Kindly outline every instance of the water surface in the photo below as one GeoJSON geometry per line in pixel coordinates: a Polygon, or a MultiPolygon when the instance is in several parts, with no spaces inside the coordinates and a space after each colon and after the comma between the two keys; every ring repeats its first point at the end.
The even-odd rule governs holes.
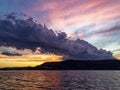
{"type": "Polygon", "coordinates": [[[85,71],[77,70],[75,71],[69,70],[61,71],[0,71],[0,90],[120,90],[120,71],[85,71]]]}

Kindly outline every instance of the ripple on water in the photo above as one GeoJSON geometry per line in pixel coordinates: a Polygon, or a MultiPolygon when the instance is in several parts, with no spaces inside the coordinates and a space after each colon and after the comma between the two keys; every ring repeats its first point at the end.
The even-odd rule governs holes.
{"type": "Polygon", "coordinates": [[[67,71],[0,71],[0,90],[120,90],[120,71],[79,71],[81,70],[73,71],[69,71],[65,70],[67,71]]]}

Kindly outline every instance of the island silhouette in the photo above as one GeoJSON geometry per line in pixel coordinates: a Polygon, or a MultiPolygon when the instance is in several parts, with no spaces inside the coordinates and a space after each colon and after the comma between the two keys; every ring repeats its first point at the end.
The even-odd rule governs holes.
{"type": "Polygon", "coordinates": [[[59,62],[46,62],[41,65],[40,65],[33,67],[11,67],[1,68],[0,70],[120,70],[120,61],[115,59],[111,59],[109,60],[67,60],[59,62]]]}

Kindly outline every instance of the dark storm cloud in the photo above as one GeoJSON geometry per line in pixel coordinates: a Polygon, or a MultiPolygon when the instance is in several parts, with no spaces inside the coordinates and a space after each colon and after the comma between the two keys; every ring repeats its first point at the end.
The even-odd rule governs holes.
{"type": "Polygon", "coordinates": [[[9,56],[22,56],[22,54],[16,53],[12,53],[6,52],[2,52],[1,54],[9,56]]]}
{"type": "Polygon", "coordinates": [[[27,48],[33,50],[33,51],[38,47],[42,48],[41,49],[41,52],[44,53],[51,52],[49,53],[59,54],[64,56],[64,58],[81,59],[112,59],[112,53],[101,49],[99,51],[98,49],[87,42],[83,40],[78,39],[76,40],[70,40],[67,38],[67,34],[64,32],[58,31],[60,32],[55,33],[52,29],[48,29],[44,24],[44,26],[35,22],[34,22],[33,18],[29,17],[30,18],[24,19],[16,18],[15,14],[13,13],[8,15],[7,14],[6,18],[1,18],[0,21],[0,45],[5,46],[10,46],[15,47],[19,49],[23,49],[27,48]]]}

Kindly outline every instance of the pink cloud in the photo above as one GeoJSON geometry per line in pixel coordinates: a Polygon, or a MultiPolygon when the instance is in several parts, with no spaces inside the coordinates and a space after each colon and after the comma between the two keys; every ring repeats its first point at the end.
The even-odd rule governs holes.
{"type": "MultiPolygon", "coordinates": [[[[115,21],[115,17],[118,17],[120,14],[119,9],[120,11],[120,7],[119,5],[120,1],[116,1],[116,2],[112,0],[87,0],[83,1],[77,0],[59,0],[61,1],[55,0],[51,0],[51,1],[43,3],[42,5],[38,5],[33,7],[31,7],[31,9],[26,10],[27,12],[34,13],[38,13],[38,12],[42,14],[42,12],[45,12],[44,20],[47,21],[48,26],[52,27],[53,28],[57,26],[61,29],[62,28],[66,30],[66,32],[71,33],[75,32],[74,31],[74,29],[80,28],[87,25],[97,25],[98,29],[100,25],[104,23],[108,23],[114,21],[115,21]]],[[[38,3],[40,3],[39,1],[38,3]]]]}

